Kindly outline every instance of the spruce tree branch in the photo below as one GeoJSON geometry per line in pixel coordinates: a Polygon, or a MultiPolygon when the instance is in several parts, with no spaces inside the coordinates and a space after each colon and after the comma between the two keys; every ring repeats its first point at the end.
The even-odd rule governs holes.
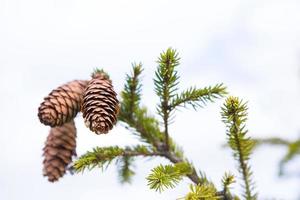
{"type": "Polygon", "coordinates": [[[190,185],[190,192],[183,198],[186,200],[218,200],[222,199],[218,194],[218,193],[216,190],[216,189],[213,184],[209,183],[204,183],[206,184],[198,185],[190,185]]]}
{"type": "MultiPolygon", "coordinates": [[[[166,152],[163,152],[163,157],[164,157],[174,164],[184,162],[184,160],[183,159],[178,157],[174,154],[168,151],[164,151],[166,152]]],[[[186,175],[193,183],[198,184],[202,184],[203,182],[198,175],[194,167],[192,165],[192,169],[191,173],[186,175]]]]}
{"type": "Polygon", "coordinates": [[[172,100],[170,104],[170,110],[172,110],[176,108],[177,107],[185,107],[190,104],[195,110],[198,107],[203,107],[204,104],[205,106],[207,102],[212,102],[216,99],[222,97],[227,94],[226,89],[226,87],[222,84],[218,84],[212,87],[207,87],[200,89],[198,89],[194,87],[192,87],[176,95],[172,100]]]}
{"type": "MultiPolygon", "coordinates": [[[[122,92],[122,99],[119,120],[123,121],[133,128],[132,131],[142,139],[142,141],[152,145],[152,150],[141,156],[159,156],[165,158],[174,164],[182,163],[187,161],[182,152],[174,143],[172,139],[169,135],[169,131],[168,126],[170,122],[172,111],[175,107],[182,106],[189,104],[193,106],[201,106],[201,103],[212,102],[213,100],[226,94],[226,89],[222,84],[202,89],[193,89],[184,92],[180,95],[176,94],[179,77],[177,74],[176,68],[179,64],[179,60],[178,53],[170,47],[167,51],[162,53],[157,61],[159,65],[155,73],[154,83],[155,85],[155,91],[160,99],[157,109],[158,113],[162,118],[164,131],[161,131],[157,120],[148,114],[147,109],[139,106],[139,97],[137,102],[135,96],[141,97],[134,94],[140,94],[140,89],[139,75],[135,77],[134,73],[127,77],[124,92],[122,92]],[[132,80],[136,80],[137,84],[133,84],[132,80]],[[135,87],[131,86],[138,85],[135,87]]],[[[204,178],[198,175],[193,165],[189,163],[191,167],[191,172],[185,175],[188,178],[196,185],[202,186],[208,182],[204,178]]],[[[125,156],[132,157],[141,155],[141,152],[134,152],[130,151],[125,153],[119,156],[125,156]]],[[[215,194],[220,197],[221,196],[225,198],[223,191],[220,191],[215,194]]]]}
{"type": "Polygon", "coordinates": [[[154,81],[156,93],[160,99],[160,102],[157,108],[158,114],[162,116],[163,120],[164,128],[164,133],[165,137],[164,140],[166,145],[165,146],[166,150],[169,150],[169,136],[168,127],[171,109],[170,111],[170,100],[175,94],[177,88],[179,77],[177,74],[176,68],[179,64],[179,60],[178,53],[173,48],[168,48],[166,52],[161,53],[159,58],[157,62],[159,65],[155,73],[155,77],[154,81]]]}
{"type": "Polygon", "coordinates": [[[144,146],[128,147],[124,149],[117,146],[113,146],[109,147],[97,147],[83,155],[77,160],[74,162],[73,166],[76,172],[82,172],[87,169],[90,170],[95,169],[93,168],[98,167],[102,168],[109,165],[114,159],[122,157],[133,157],[140,156],[147,157],[162,156],[164,155],[160,152],[155,152],[144,146]]]}
{"type": "Polygon", "coordinates": [[[228,145],[233,149],[235,159],[239,162],[239,171],[241,172],[244,183],[244,187],[245,191],[244,197],[248,200],[252,200],[256,199],[257,194],[252,194],[253,187],[251,177],[252,173],[248,164],[248,160],[250,159],[250,155],[252,152],[254,145],[253,140],[246,136],[247,130],[244,130],[245,126],[245,123],[247,115],[247,108],[246,104],[241,101],[236,97],[228,97],[225,102],[222,108],[222,115],[223,121],[226,125],[228,129],[227,131],[228,139],[228,145]]]}
{"type": "Polygon", "coordinates": [[[135,176],[135,171],[131,168],[133,164],[132,164],[134,161],[134,157],[126,156],[122,156],[124,157],[120,157],[117,162],[118,171],[120,183],[131,183],[132,177],[134,174],[135,176]]]}
{"type": "Polygon", "coordinates": [[[287,140],[280,138],[276,137],[273,137],[269,138],[258,138],[252,139],[254,142],[255,146],[264,145],[264,144],[273,145],[287,146],[290,145],[291,142],[287,140]]]}
{"type": "Polygon", "coordinates": [[[164,130],[165,135],[166,149],[168,152],[169,148],[169,139],[168,124],[168,120],[169,116],[167,112],[164,112],[164,126],[165,130],[164,128],[165,132],[164,130]]]}
{"type": "Polygon", "coordinates": [[[191,171],[190,164],[188,163],[183,162],[171,165],[160,165],[151,170],[150,174],[147,178],[150,189],[155,189],[155,190],[160,192],[168,188],[174,188],[182,179],[185,175],[190,173],[191,171]]]}
{"type": "MultiPolygon", "coordinates": [[[[150,117],[146,114],[146,109],[143,115],[139,114],[136,116],[134,116],[129,125],[136,130],[141,138],[152,138],[145,140],[149,143],[152,144],[156,152],[149,154],[143,156],[157,156],[164,157],[172,163],[177,164],[177,163],[186,162],[186,160],[183,155],[182,151],[177,149],[173,142],[171,138],[169,138],[169,142],[171,141],[169,150],[166,150],[165,145],[166,145],[161,137],[161,132],[159,131],[158,122],[154,120],[155,119],[150,117]]],[[[204,179],[200,178],[196,171],[194,166],[190,163],[192,169],[191,173],[187,174],[186,177],[190,179],[193,183],[197,185],[206,183],[204,179]]],[[[223,191],[219,191],[216,195],[223,197],[225,200],[225,195],[223,191]]],[[[128,152],[127,155],[138,156],[137,154],[132,152],[128,152]]],[[[141,110],[136,113],[140,113],[142,109],[136,109],[141,110]]],[[[231,200],[227,196],[227,200],[231,200]]]]}
{"type": "Polygon", "coordinates": [[[124,87],[124,89],[121,94],[122,98],[122,101],[120,111],[118,118],[121,120],[129,122],[133,119],[133,116],[139,104],[141,97],[141,89],[142,85],[140,81],[140,76],[143,70],[142,65],[141,63],[138,64],[134,63],[132,65],[132,71],[130,75],[128,73],[126,76],[126,83],[124,87]]]}
{"type": "Polygon", "coordinates": [[[284,146],[287,150],[286,154],[285,155],[281,160],[279,164],[279,175],[283,175],[284,173],[284,167],[286,163],[287,163],[295,157],[300,155],[300,140],[299,138],[295,140],[294,141],[276,137],[272,137],[268,138],[265,138],[253,139],[255,146],[255,147],[265,145],[269,145],[284,146]]]}
{"type": "Polygon", "coordinates": [[[234,183],[235,183],[235,179],[234,175],[233,175],[230,173],[225,173],[225,174],[222,179],[223,191],[223,192],[226,197],[225,199],[233,198],[232,197],[232,195],[231,195],[229,186],[234,183]]]}
{"type": "Polygon", "coordinates": [[[129,125],[128,129],[131,127],[132,132],[136,135],[139,136],[142,141],[152,145],[157,149],[161,149],[164,148],[164,143],[163,145],[164,138],[163,134],[160,130],[158,121],[153,117],[149,115],[146,108],[137,108],[135,114],[132,118],[125,118],[123,121],[129,125]]]}
{"type": "Polygon", "coordinates": [[[249,178],[247,163],[246,165],[245,159],[242,153],[242,149],[240,141],[238,137],[239,127],[237,127],[236,122],[236,117],[233,118],[234,128],[233,132],[234,134],[234,139],[237,147],[238,157],[240,165],[240,169],[241,168],[244,181],[246,192],[246,194],[247,200],[251,200],[252,198],[250,187],[250,182],[249,178]]]}

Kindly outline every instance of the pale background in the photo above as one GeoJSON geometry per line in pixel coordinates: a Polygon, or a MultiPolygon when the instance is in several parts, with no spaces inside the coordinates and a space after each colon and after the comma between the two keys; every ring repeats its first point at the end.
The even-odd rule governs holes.
{"type": "MultiPolygon", "coordinates": [[[[40,124],[37,115],[37,109],[42,99],[54,88],[72,79],[87,79],[94,67],[102,67],[109,72],[118,93],[123,89],[125,73],[129,72],[132,62],[142,62],[145,68],[143,79],[143,104],[149,106],[154,114],[157,99],[153,90],[153,77],[157,58],[160,52],[171,46],[179,51],[182,59],[180,69],[182,90],[191,85],[201,87],[222,82],[226,84],[230,93],[238,96],[249,102],[249,119],[248,124],[249,134],[256,137],[279,136],[293,140],[299,135],[300,91],[299,70],[300,62],[300,0],[220,0],[200,1],[154,0],[150,1],[134,0],[112,0],[108,1],[94,0],[0,0],[0,90],[1,94],[0,137],[0,200],[26,199],[30,200],[79,199],[172,199],[184,196],[187,192],[190,181],[186,179],[176,188],[161,194],[148,190],[145,179],[151,168],[160,163],[169,163],[162,159],[139,159],[136,163],[136,174],[131,185],[119,185],[114,165],[103,173],[99,170],[73,176],[67,175],[57,183],[48,183],[42,175],[42,150],[49,128],[40,124]]],[[[230,151],[220,147],[225,141],[225,126],[221,123],[220,110],[224,98],[196,112],[182,109],[176,116],[176,122],[171,127],[171,135],[183,148],[188,158],[192,160],[196,167],[204,171],[218,186],[224,172],[229,170],[236,174],[235,165],[230,151]]],[[[278,161],[285,154],[285,149],[269,147],[261,148],[253,154],[251,162],[260,199],[299,199],[300,178],[292,175],[288,178],[277,178],[278,161]]],[[[97,136],[86,129],[80,115],[76,119],[78,130],[78,154],[80,155],[95,146],[124,145],[135,144],[139,141],[119,125],[107,135],[97,136]]],[[[300,159],[288,165],[289,173],[299,173],[300,159]]],[[[240,192],[239,184],[234,184],[235,191],[240,192]]]]}

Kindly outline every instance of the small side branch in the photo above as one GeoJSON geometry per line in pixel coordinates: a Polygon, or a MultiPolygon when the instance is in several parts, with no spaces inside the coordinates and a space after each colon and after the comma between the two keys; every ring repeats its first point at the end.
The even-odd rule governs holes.
{"type": "Polygon", "coordinates": [[[253,188],[252,173],[249,166],[248,162],[254,146],[254,141],[246,135],[248,131],[245,128],[245,124],[247,117],[247,108],[246,103],[244,103],[236,97],[228,97],[225,102],[222,108],[222,118],[227,127],[228,144],[233,151],[234,158],[238,161],[239,165],[239,170],[242,176],[243,182],[244,192],[244,196],[246,200],[253,200],[257,199],[257,194],[253,192],[253,188]]]}
{"type": "Polygon", "coordinates": [[[179,59],[177,51],[169,47],[165,52],[161,53],[159,58],[157,62],[159,64],[155,73],[154,83],[155,85],[155,91],[159,98],[160,98],[160,102],[157,107],[158,114],[162,117],[164,125],[164,130],[165,138],[164,140],[166,145],[165,147],[168,152],[170,147],[169,140],[169,135],[168,128],[169,120],[171,112],[170,107],[170,101],[172,97],[174,97],[175,93],[178,89],[177,86],[179,83],[179,77],[177,73],[176,68],[179,64],[179,59]]]}

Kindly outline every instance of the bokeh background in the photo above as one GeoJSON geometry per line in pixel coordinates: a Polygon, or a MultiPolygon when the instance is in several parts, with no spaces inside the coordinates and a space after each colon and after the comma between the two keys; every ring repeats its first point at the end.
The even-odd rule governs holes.
{"type": "MultiPolygon", "coordinates": [[[[300,0],[212,0],[208,1],[190,0],[181,1],[173,0],[154,0],[150,1],[136,0],[112,0],[108,1],[96,0],[0,0],[0,89],[1,95],[0,114],[0,199],[5,200],[29,199],[31,200],[76,199],[174,199],[185,196],[190,182],[187,178],[175,188],[160,194],[148,189],[145,178],[153,167],[160,163],[169,163],[162,159],[138,159],[135,164],[136,174],[131,185],[120,185],[115,167],[111,165],[106,171],[97,170],[73,176],[69,174],[55,184],[49,183],[42,175],[42,150],[49,128],[40,124],[37,115],[37,109],[44,96],[57,86],[72,79],[88,79],[90,74],[95,67],[102,67],[109,72],[118,93],[123,89],[125,74],[130,71],[132,62],[142,62],[145,69],[143,77],[143,102],[155,115],[155,107],[158,100],[153,90],[153,79],[158,54],[169,47],[177,48],[182,59],[179,69],[182,89],[192,85],[202,87],[222,82],[227,86],[230,94],[238,96],[248,101],[249,111],[248,129],[251,136],[256,137],[280,136],[289,139],[294,139],[299,136],[300,101],[300,25],[300,0]]],[[[221,121],[220,107],[225,99],[221,99],[197,111],[181,109],[176,115],[175,123],[171,125],[171,135],[183,148],[187,157],[213,181],[219,185],[221,178],[226,170],[237,174],[230,150],[221,147],[225,140],[225,128],[221,121]]],[[[258,149],[252,156],[251,163],[260,199],[299,199],[300,178],[298,173],[300,161],[296,159],[286,167],[292,175],[278,179],[278,163],[286,149],[267,146],[258,149]]],[[[135,144],[140,142],[119,124],[107,135],[98,136],[92,133],[84,126],[82,118],[78,116],[76,120],[78,131],[78,155],[82,154],[96,146],[123,145],[135,144]]],[[[240,184],[234,184],[235,192],[240,192],[240,184]]]]}

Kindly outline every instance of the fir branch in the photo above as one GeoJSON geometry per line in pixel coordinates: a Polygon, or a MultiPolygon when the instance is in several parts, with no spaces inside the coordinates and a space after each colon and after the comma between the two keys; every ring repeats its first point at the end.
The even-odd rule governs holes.
{"type": "MultiPolygon", "coordinates": [[[[169,152],[165,151],[166,152],[163,152],[162,156],[164,157],[174,164],[184,162],[188,162],[187,159],[179,157],[173,152],[169,152]]],[[[189,163],[192,169],[192,171],[189,175],[188,173],[187,176],[190,180],[196,184],[203,184],[204,181],[199,177],[193,165],[191,164],[193,163],[189,163]]]]}
{"type": "Polygon", "coordinates": [[[186,175],[191,173],[192,170],[190,165],[188,163],[180,162],[182,163],[177,163],[173,165],[160,165],[151,170],[151,174],[147,177],[149,188],[160,192],[164,190],[164,189],[173,188],[182,180],[183,176],[187,176],[186,175]]]}
{"type": "Polygon", "coordinates": [[[130,122],[133,120],[133,116],[137,109],[138,108],[141,97],[141,89],[142,85],[140,80],[140,76],[143,70],[142,65],[141,63],[138,64],[134,63],[132,65],[132,71],[130,75],[128,73],[126,76],[126,82],[124,88],[124,89],[121,94],[122,99],[120,112],[119,115],[119,120],[125,121],[126,122],[130,122]]]}
{"type": "Polygon", "coordinates": [[[126,157],[145,156],[143,157],[161,156],[163,155],[159,152],[154,152],[153,150],[152,152],[150,148],[145,146],[139,145],[140,146],[131,147],[127,147],[124,149],[116,146],[108,147],[97,147],[83,155],[77,160],[74,163],[73,167],[76,172],[82,172],[86,170],[91,170],[97,167],[104,169],[103,168],[108,166],[114,159],[126,157]]]}
{"type": "Polygon", "coordinates": [[[195,185],[190,185],[190,191],[186,196],[184,199],[187,200],[220,200],[221,198],[218,194],[217,196],[217,191],[213,184],[207,183],[208,184],[204,184],[200,185],[201,184],[195,185]]]}
{"type": "Polygon", "coordinates": [[[134,160],[134,158],[130,156],[126,155],[124,156],[118,160],[118,170],[119,178],[121,183],[131,183],[132,177],[135,173],[133,169],[131,167],[134,160]]]}
{"type": "Polygon", "coordinates": [[[169,138],[168,127],[170,115],[170,100],[175,94],[178,88],[177,88],[179,77],[177,74],[176,68],[179,64],[179,59],[177,51],[169,47],[165,52],[161,53],[157,61],[159,65],[155,73],[154,83],[155,85],[155,91],[159,98],[160,98],[160,102],[157,108],[158,114],[163,118],[166,149],[167,151],[169,148],[169,138]]]}
{"type": "Polygon", "coordinates": [[[133,123],[128,124],[135,128],[137,132],[133,132],[141,138],[141,140],[147,143],[152,144],[155,148],[160,149],[164,148],[163,147],[162,143],[164,139],[163,134],[160,130],[159,126],[159,122],[152,116],[150,115],[145,107],[141,108],[138,108],[135,114],[135,116],[132,122],[133,123]]]}
{"type": "Polygon", "coordinates": [[[183,149],[177,144],[175,142],[170,136],[169,139],[169,151],[173,153],[171,154],[174,154],[174,156],[180,159],[185,160],[184,155],[183,149]]]}
{"type": "Polygon", "coordinates": [[[126,82],[124,88],[121,94],[122,97],[120,113],[119,114],[119,120],[123,121],[131,127],[135,128],[134,133],[139,136],[142,141],[152,145],[157,148],[160,148],[160,141],[163,141],[163,134],[159,128],[159,122],[153,117],[149,115],[147,109],[144,107],[142,108],[139,106],[141,97],[141,88],[142,86],[140,78],[141,74],[143,70],[141,63],[137,64],[132,64],[132,71],[130,75],[128,73],[126,76],[126,82]]]}
{"type": "Polygon", "coordinates": [[[247,136],[247,130],[245,130],[245,125],[247,114],[247,108],[246,103],[244,103],[236,97],[228,97],[222,108],[222,121],[226,124],[227,128],[228,143],[233,151],[233,155],[235,159],[239,162],[239,171],[241,172],[244,183],[243,186],[245,191],[243,196],[248,200],[252,200],[257,198],[257,194],[253,194],[252,188],[253,190],[252,173],[248,162],[253,149],[254,144],[252,140],[247,136]]]}
{"type": "Polygon", "coordinates": [[[230,185],[236,182],[235,179],[234,175],[230,173],[225,173],[222,179],[223,191],[223,193],[226,198],[224,199],[232,199],[232,196],[230,190],[230,185]]]}
{"type": "Polygon", "coordinates": [[[92,149],[94,150],[88,152],[80,157],[74,164],[74,168],[77,173],[85,171],[86,169],[91,170],[95,168],[96,167],[102,168],[106,165],[107,167],[111,162],[112,160],[119,156],[123,154],[124,150],[116,146],[114,147],[103,147],[105,148],[97,147],[92,149]]]}
{"type": "Polygon", "coordinates": [[[198,89],[194,87],[192,87],[176,95],[172,100],[170,104],[170,109],[172,110],[179,106],[185,107],[188,105],[190,105],[196,110],[197,107],[202,107],[208,103],[209,102],[214,102],[215,99],[222,97],[227,94],[226,89],[226,87],[222,84],[218,84],[212,87],[211,86],[202,88],[203,89],[198,89]]]}
{"type": "Polygon", "coordinates": [[[270,138],[252,139],[254,142],[255,146],[258,146],[266,144],[271,145],[287,146],[290,144],[290,141],[280,138],[276,137],[272,137],[270,138]]]}
{"type": "Polygon", "coordinates": [[[201,184],[213,184],[208,178],[205,172],[201,171],[199,171],[199,177],[201,180],[201,184]]]}
{"type": "Polygon", "coordinates": [[[287,152],[280,162],[279,167],[279,175],[283,175],[284,173],[284,168],[285,164],[292,160],[293,159],[297,156],[300,156],[300,140],[297,140],[293,142],[288,143],[290,144],[288,145],[287,146],[287,152]]]}
{"type": "Polygon", "coordinates": [[[294,140],[296,141],[291,141],[281,138],[276,137],[272,137],[270,138],[265,138],[257,139],[253,139],[254,142],[256,147],[258,146],[265,145],[270,145],[283,146],[287,148],[287,151],[285,155],[281,160],[279,164],[279,175],[283,175],[284,173],[284,168],[286,164],[297,156],[299,156],[300,154],[300,139],[294,140]]]}

